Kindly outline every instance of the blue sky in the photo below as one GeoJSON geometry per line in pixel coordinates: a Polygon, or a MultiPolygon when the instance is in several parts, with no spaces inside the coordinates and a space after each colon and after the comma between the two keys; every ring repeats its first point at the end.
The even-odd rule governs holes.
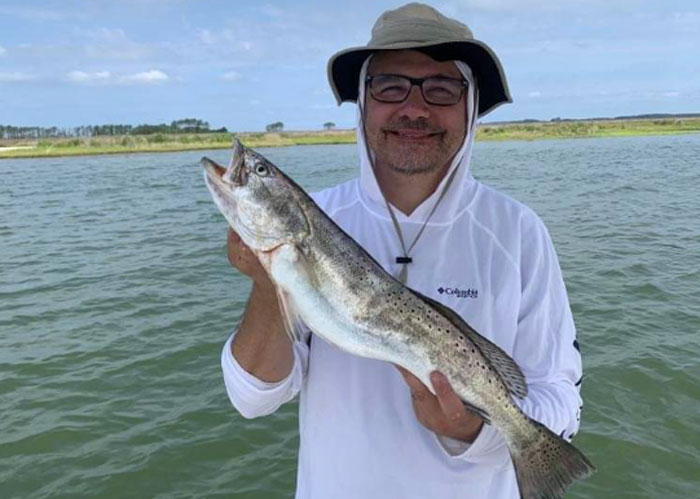
{"type": "MultiPolygon", "coordinates": [[[[130,124],[166,122],[185,117],[197,117],[234,131],[262,130],[270,122],[282,121],[287,129],[320,129],[324,122],[333,121],[340,127],[354,126],[354,105],[337,106],[326,81],[326,61],[336,50],[367,43],[372,25],[381,12],[406,2],[373,0],[329,1],[150,0],[20,1],[0,0],[0,124],[71,127],[79,125],[114,123],[130,124]]],[[[635,0],[453,0],[430,2],[435,8],[466,23],[479,39],[489,44],[502,59],[514,101],[488,115],[484,121],[610,116],[662,112],[700,112],[700,2],[635,0]]]]}

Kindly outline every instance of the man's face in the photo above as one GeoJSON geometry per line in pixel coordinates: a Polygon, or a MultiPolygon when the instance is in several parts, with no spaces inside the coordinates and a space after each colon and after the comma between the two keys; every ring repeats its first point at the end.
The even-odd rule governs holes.
{"type": "MultiPolygon", "coordinates": [[[[433,172],[446,167],[461,145],[465,135],[466,115],[465,94],[456,105],[442,106],[429,104],[424,100],[419,86],[413,86],[406,100],[400,103],[386,103],[375,100],[366,88],[365,107],[365,129],[368,145],[376,154],[375,167],[386,168],[402,174],[410,175],[433,172]]],[[[368,75],[395,74],[418,78],[438,76],[464,79],[453,62],[438,62],[418,51],[381,51],[373,56],[368,69],[368,75]]]]}

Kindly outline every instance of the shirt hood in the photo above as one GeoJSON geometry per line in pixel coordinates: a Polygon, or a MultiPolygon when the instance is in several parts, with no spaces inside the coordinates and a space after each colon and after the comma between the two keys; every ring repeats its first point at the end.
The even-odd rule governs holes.
{"type": "MultiPolygon", "coordinates": [[[[474,188],[474,180],[470,173],[469,166],[476,128],[476,110],[478,106],[478,93],[473,75],[467,64],[461,61],[453,61],[469,84],[466,92],[467,104],[467,133],[447,172],[433,193],[425,200],[409,215],[407,215],[391,205],[398,222],[418,223],[423,224],[426,220],[453,173],[454,177],[447,191],[427,224],[451,222],[467,205],[472,196],[464,196],[465,189],[474,188]]],[[[360,159],[360,195],[365,206],[377,216],[390,218],[384,197],[375,176],[372,162],[369,156],[370,152],[366,142],[363,123],[363,109],[365,98],[365,79],[371,56],[365,60],[360,73],[358,100],[356,115],[356,133],[360,159]]]]}

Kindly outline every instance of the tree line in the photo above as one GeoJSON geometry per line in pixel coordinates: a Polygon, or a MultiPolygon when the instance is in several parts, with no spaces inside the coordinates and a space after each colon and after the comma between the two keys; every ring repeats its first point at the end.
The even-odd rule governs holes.
{"type": "Polygon", "coordinates": [[[68,128],[30,126],[32,127],[21,127],[9,125],[0,125],[0,139],[30,139],[76,137],[143,135],[159,133],[225,133],[229,131],[224,127],[217,129],[211,129],[208,122],[193,117],[173,121],[169,124],[164,123],[155,125],[145,124],[135,126],[131,125],[115,124],[91,125],[68,128]]]}
{"type": "MultiPolygon", "coordinates": [[[[272,123],[266,125],[266,132],[281,132],[284,128],[284,123],[279,121],[272,123]]],[[[336,125],[332,122],[327,122],[322,125],[325,130],[332,130],[336,125]]]]}

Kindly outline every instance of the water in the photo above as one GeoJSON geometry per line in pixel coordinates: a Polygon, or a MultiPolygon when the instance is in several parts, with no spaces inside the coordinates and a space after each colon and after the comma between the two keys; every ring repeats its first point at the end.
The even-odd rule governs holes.
{"type": "MultiPolygon", "coordinates": [[[[197,161],[202,152],[0,161],[0,485],[2,498],[87,497],[218,497],[281,498],[293,495],[297,444],[295,402],[266,418],[246,422],[229,406],[219,372],[220,348],[242,312],[250,284],[228,266],[225,256],[225,224],[206,192],[197,161]]],[[[579,333],[585,364],[583,426],[575,441],[599,467],[597,475],[572,487],[569,498],[700,497],[700,488],[700,212],[700,135],[661,137],[490,143],[478,143],[474,155],[474,175],[532,206],[547,223],[559,253],[579,333]]],[[[301,147],[261,150],[310,190],[352,178],[356,164],[355,145],[301,147]]],[[[226,150],[205,153],[224,163],[229,158],[226,150]]]]}

